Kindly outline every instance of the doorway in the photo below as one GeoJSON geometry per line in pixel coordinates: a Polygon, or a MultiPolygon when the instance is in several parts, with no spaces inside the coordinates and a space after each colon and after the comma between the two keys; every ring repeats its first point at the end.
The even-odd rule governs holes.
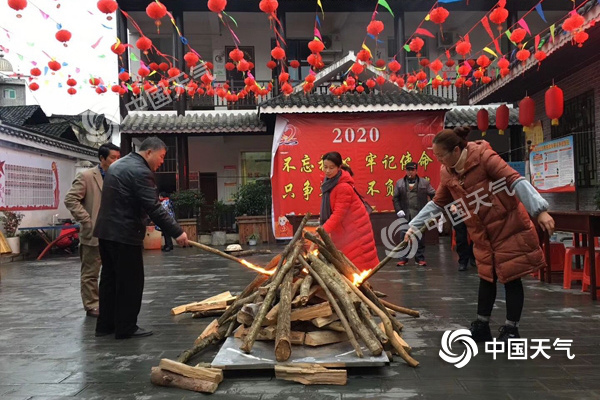
{"type": "Polygon", "coordinates": [[[199,188],[204,197],[204,203],[200,209],[200,230],[206,232],[210,231],[212,228],[210,218],[207,219],[214,209],[214,204],[218,199],[217,172],[212,173],[199,173],[199,188]]]}

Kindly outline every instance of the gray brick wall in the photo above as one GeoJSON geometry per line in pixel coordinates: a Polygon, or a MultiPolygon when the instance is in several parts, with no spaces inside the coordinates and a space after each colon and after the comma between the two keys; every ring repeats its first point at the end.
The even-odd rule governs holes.
{"type": "MultiPolygon", "coordinates": [[[[594,90],[595,124],[595,140],[596,152],[600,151],[600,76],[597,72],[600,67],[600,60],[583,68],[576,73],[560,81],[555,82],[563,91],[565,101],[592,89],[594,90]]],[[[546,116],[544,102],[545,93],[547,89],[544,90],[530,95],[534,100],[536,104],[536,120],[541,120],[544,132],[544,140],[551,140],[551,120],[546,116]]],[[[542,195],[549,201],[551,209],[560,210],[575,210],[575,193],[553,193],[542,195]]],[[[580,210],[595,210],[595,206],[593,198],[597,188],[583,188],[579,189],[580,205],[580,210]]],[[[600,154],[597,154],[597,162],[596,171],[600,171],[600,154]]]]}

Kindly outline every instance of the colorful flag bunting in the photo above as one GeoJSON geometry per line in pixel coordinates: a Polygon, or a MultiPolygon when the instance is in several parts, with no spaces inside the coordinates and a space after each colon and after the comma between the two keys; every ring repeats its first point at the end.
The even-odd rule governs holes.
{"type": "Polygon", "coordinates": [[[484,51],[488,53],[497,58],[498,58],[498,56],[494,51],[487,47],[484,47],[483,50],[484,51]]]}
{"type": "Polygon", "coordinates": [[[544,14],[542,7],[542,3],[540,1],[535,7],[536,10],[539,15],[544,22],[547,23],[547,21],[544,14]]]}
{"type": "Polygon", "coordinates": [[[378,5],[380,5],[387,9],[393,17],[394,15],[394,14],[386,0],[378,0],[378,5]]]}
{"type": "Polygon", "coordinates": [[[431,33],[431,32],[426,29],[422,28],[417,28],[415,32],[417,35],[421,35],[426,36],[432,38],[436,37],[431,33]]]}
{"type": "Polygon", "coordinates": [[[524,19],[520,19],[519,21],[518,19],[518,23],[531,37],[531,32],[528,26],[528,25],[524,19]]]}

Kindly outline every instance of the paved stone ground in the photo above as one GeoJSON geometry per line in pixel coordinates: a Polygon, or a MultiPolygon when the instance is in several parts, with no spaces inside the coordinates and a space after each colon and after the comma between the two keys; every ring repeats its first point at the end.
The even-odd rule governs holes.
{"type": "MultiPolygon", "coordinates": [[[[600,307],[577,287],[567,291],[557,284],[547,285],[530,278],[525,280],[526,305],[521,323],[521,333],[524,337],[544,339],[573,339],[572,352],[576,357],[570,361],[564,351],[548,350],[549,359],[508,360],[506,354],[499,354],[497,361],[479,345],[479,354],[460,370],[440,359],[441,338],[445,330],[467,327],[475,316],[478,279],[474,269],[459,274],[456,267],[456,257],[446,242],[426,248],[428,267],[417,267],[412,262],[400,269],[390,264],[371,280],[376,288],[387,293],[391,302],[420,310],[422,318],[399,317],[406,327],[404,337],[413,348],[413,356],[422,364],[414,370],[397,359],[387,367],[351,369],[347,386],[307,386],[275,379],[271,371],[253,372],[227,372],[213,399],[393,399],[416,398],[452,399],[526,399],[536,398],[600,399],[599,341],[600,307]]],[[[95,320],[84,315],[79,296],[79,264],[77,256],[58,256],[42,261],[20,261],[0,265],[0,398],[9,400],[66,398],[99,399],[169,399],[198,398],[201,394],[170,388],[154,387],[149,381],[149,371],[164,357],[175,359],[180,352],[188,348],[211,319],[191,319],[189,315],[170,316],[170,307],[199,300],[226,290],[238,292],[253,278],[254,274],[226,260],[189,248],[165,254],[158,251],[145,252],[146,282],[139,325],[156,333],[151,337],[118,341],[111,337],[94,338],[95,320]]],[[[504,295],[501,286],[492,323],[495,330],[504,320],[504,295]]],[[[211,361],[217,351],[215,347],[198,357],[194,361],[211,361]]],[[[264,264],[270,256],[260,255],[248,259],[264,264]]],[[[458,344],[454,349],[461,353],[465,347],[458,344]]]]}

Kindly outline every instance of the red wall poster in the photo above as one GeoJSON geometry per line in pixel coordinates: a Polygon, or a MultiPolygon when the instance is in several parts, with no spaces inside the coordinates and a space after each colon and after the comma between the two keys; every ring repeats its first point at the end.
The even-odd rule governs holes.
{"type": "Polygon", "coordinates": [[[275,125],[271,169],[271,177],[273,201],[273,229],[276,239],[292,238],[293,233],[291,225],[285,216],[289,214],[319,214],[321,199],[320,186],[324,178],[321,156],[329,151],[337,151],[352,169],[357,190],[377,212],[393,211],[392,199],[395,182],[405,176],[404,168],[408,162],[418,163],[418,176],[429,179],[435,188],[439,182],[440,164],[435,158],[431,149],[431,140],[443,127],[444,111],[416,111],[412,112],[384,113],[305,114],[290,114],[278,116],[275,125]]]}

